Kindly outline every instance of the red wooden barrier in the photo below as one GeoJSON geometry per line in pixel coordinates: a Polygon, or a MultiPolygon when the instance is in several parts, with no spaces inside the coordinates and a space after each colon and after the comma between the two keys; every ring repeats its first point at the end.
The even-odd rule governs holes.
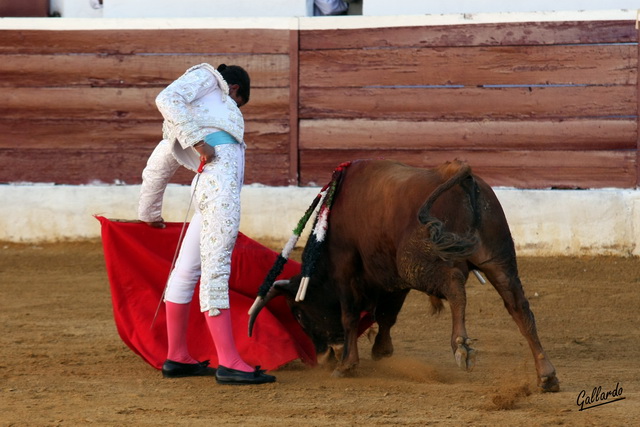
{"type": "MultiPolygon", "coordinates": [[[[161,136],[161,118],[153,102],[160,90],[192,65],[201,62],[237,64],[246,68],[252,76],[252,100],[244,109],[248,142],[246,182],[273,185],[322,185],[328,180],[334,167],[347,159],[385,157],[426,168],[454,158],[466,159],[492,185],[525,188],[634,188],[638,186],[638,35],[634,21],[542,22],[328,30],[215,29],[53,31],[13,30],[0,32],[0,183],[21,181],[81,184],[96,182],[137,184],[146,159],[161,136]]],[[[190,183],[190,173],[179,172],[174,181],[190,183]]]]}

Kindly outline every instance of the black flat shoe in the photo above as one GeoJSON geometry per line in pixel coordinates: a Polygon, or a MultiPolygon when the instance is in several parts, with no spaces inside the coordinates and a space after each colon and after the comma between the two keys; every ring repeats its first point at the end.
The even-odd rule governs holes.
{"type": "Polygon", "coordinates": [[[162,373],[164,378],[177,378],[193,376],[215,376],[216,370],[208,367],[209,363],[209,360],[192,364],[189,364],[177,362],[167,359],[162,366],[162,373]]]}
{"type": "Polygon", "coordinates": [[[253,372],[246,372],[228,368],[227,368],[219,364],[216,374],[216,380],[219,384],[238,385],[242,385],[259,384],[275,382],[276,377],[265,373],[265,370],[260,370],[258,365],[253,372]]]}

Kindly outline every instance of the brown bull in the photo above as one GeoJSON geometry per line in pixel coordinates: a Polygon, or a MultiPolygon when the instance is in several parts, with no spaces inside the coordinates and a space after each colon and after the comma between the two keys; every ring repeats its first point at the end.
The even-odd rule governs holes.
{"type": "MultiPolygon", "coordinates": [[[[387,160],[354,161],[345,171],[337,187],[330,216],[326,240],[319,253],[304,301],[294,301],[300,285],[300,276],[276,283],[264,298],[258,298],[250,319],[250,333],[259,310],[274,296],[285,295],[294,315],[314,343],[319,356],[344,343],[341,359],[334,371],[334,376],[349,375],[359,362],[357,343],[359,322],[362,311],[371,313],[380,328],[371,351],[374,359],[389,356],[394,352],[390,332],[409,290],[414,289],[430,295],[434,308],[442,308],[442,299],[449,301],[453,325],[451,345],[456,361],[461,368],[469,370],[474,366],[475,354],[465,328],[466,282],[469,272],[475,269],[483,273],[502,297],[505,306],[526,339],[533,354],[539,385],[543,391],[558,391],[559,386],[554,367],[546,356],[537,334],[535,321],[519,279],[514,244],[501,206],[490,186],[472,172],[468,165],[457,161],[445,164],[435,169],[419,169],[387,160]]],[[[310,249],[308,242],[303,258],[310,249]]]]}

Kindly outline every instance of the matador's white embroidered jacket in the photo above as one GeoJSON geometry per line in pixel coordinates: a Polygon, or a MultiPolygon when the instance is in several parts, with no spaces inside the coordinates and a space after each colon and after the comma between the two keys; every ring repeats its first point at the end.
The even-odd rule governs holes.
{"type": "Polygon", "coordinates": [[[219,72],[209,64],[203,63],[190,68],[180,77],[164,89],[156,98],[156,104],[164,119],[163,128],[163,139],[152,154],[143,173],[143,182],[141,190],[138,214],[139,219],[146,222],[160,221],[163,197],[166,186],[177,169],[181,165],[195,172],[199,165],[199,156],[193,146],[207,135],[222,130],[229,132],[244,148],[244,120],[239,108],[229,95],[228,85],[219,72]]]}

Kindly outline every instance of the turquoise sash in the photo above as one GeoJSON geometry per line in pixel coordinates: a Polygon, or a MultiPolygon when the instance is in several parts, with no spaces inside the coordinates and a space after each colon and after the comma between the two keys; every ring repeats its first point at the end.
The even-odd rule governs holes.
{"type": "Polygon", "coordinates": [[[225,144],[231,144],[239,142],[228,133],[224,131],[219,131],[207,135],[203,138],[205,143],[211,146],[215,146],[225,144]]]}

